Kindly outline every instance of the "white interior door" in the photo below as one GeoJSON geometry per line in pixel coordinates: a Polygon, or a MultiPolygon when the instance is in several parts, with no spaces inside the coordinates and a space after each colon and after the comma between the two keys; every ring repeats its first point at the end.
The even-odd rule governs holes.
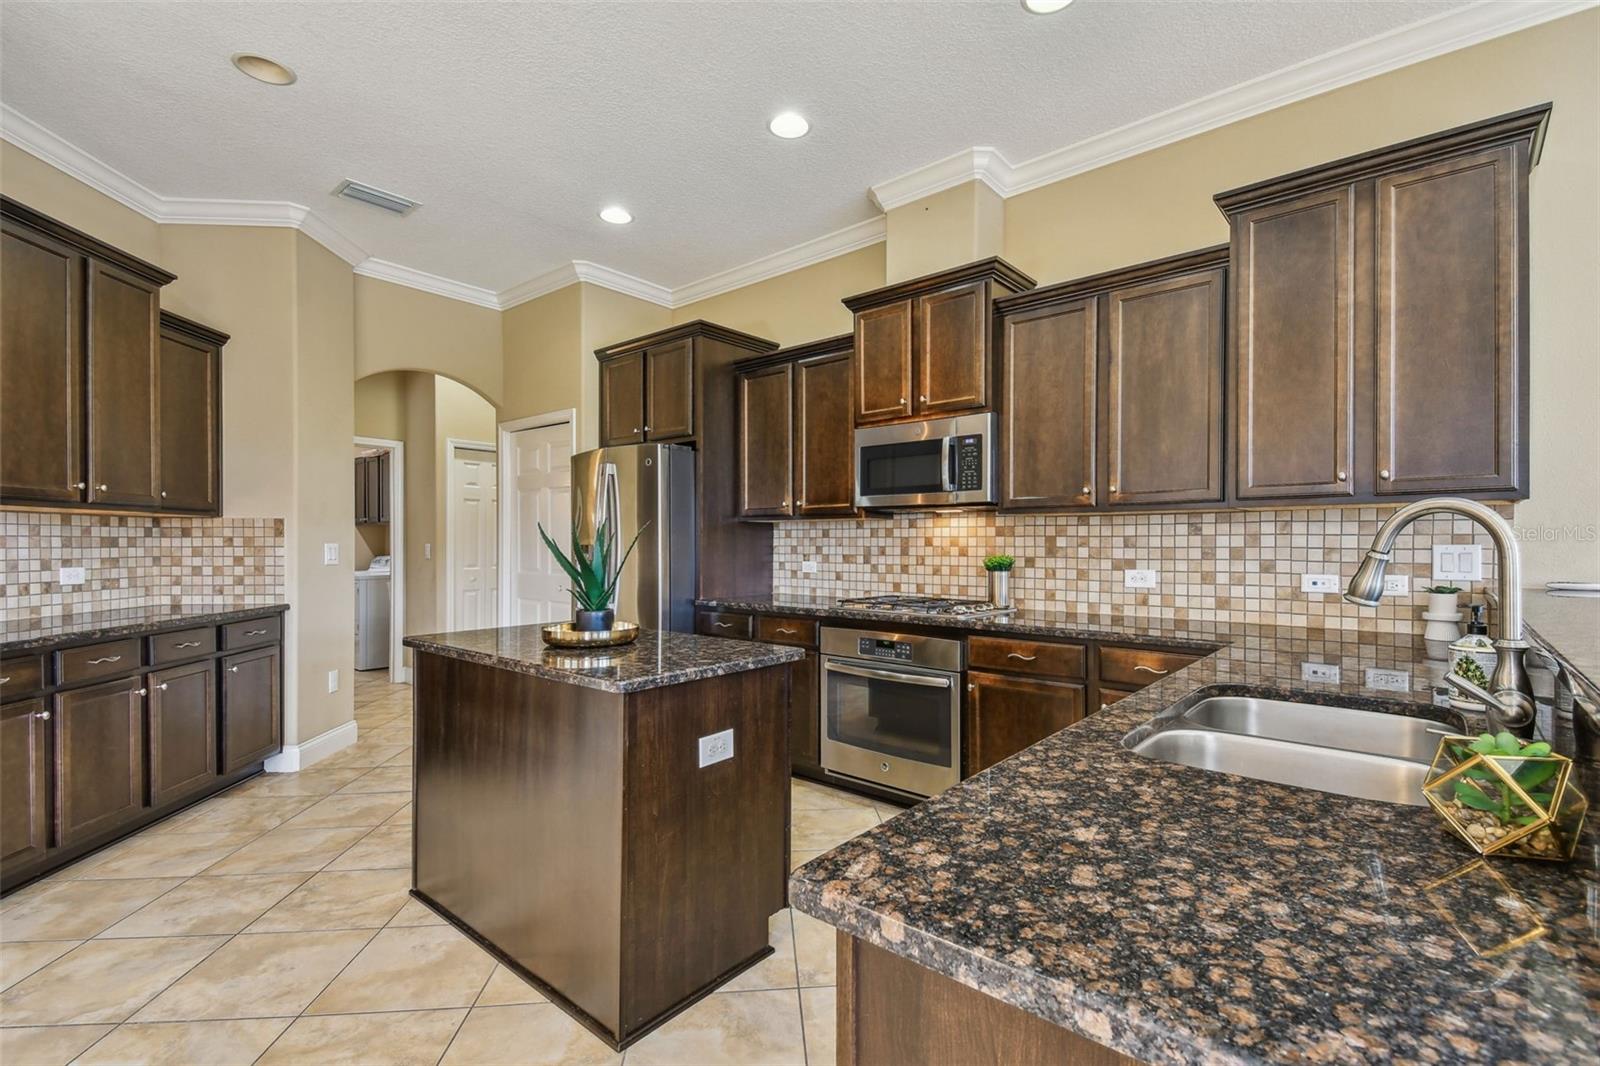
{"type": "Polygon", "coordinates": [[[450,507],[449,545],[451,568],[451,628],[458,630],[488,628],[497,626],[498,576],[497,568],[498,488],[495,452],[455,445],[452,449],[449,477],[450,507]]]}
{"type": "Polygon", "coordinates": [[[506,563],[511,572],[502,625],[525,625],[567,620],[572,616],[568,580],[551,557],[537,532],[540,524],[565,551],[570,548],[572,430],[568,423],[514,430],[502,435],[506,491],[506,563]]]}

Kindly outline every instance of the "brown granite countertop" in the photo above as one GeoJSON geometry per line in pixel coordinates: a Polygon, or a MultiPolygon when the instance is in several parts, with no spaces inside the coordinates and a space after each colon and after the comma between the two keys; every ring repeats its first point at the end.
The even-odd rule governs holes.
{"type": "Polygon", "coordinates": [[[280,602],[249,605],[146,606],[83,614],[0,620],[0,654],[64,644],[133,636],[190,625],[220,624],[270,613],[279,613],[289,610],[289,604],[280,602]]]}
{"type": "MultiPolygon", "coordinates": [[[[1166,1063],[1600,1063],[1600,846],[1593,818],[1572,864],[1478,859],[1425,808],[1370,802],[1146,759],[1122,746],[1123,736],[1197,693],[1264,695],[1444,718],[1425,695],[1437,673],[1418,638],[1244,626],[1218,651],[804,865],[790,879],[795,908],[965,984],[1141,1060],[1166,1063]],[[1367,667],[1410,671],[1412,694],[1371,691],[1363,685],[1367,667]],[[1340,665],[1340,684],[1308,684],[1299,680],[1305,661],[1340,665]]],[[[1587,763],[1581,772],[1593,798],[1600,774],[1587,763]]],[[[1130,639],[1121,629],[1085,635],[1130,639]]]]}
{"type": "Polygon", "coordinates": [[[633,643],[610,649],[579,651],[549,647],[543,642],[540,626],[532,625],[405,637],[404,645],[420,651],[603,691],[625,693],[678,684],[786,663],[805,658],[803,649],[676,632],[643,630],[633,643]]]}

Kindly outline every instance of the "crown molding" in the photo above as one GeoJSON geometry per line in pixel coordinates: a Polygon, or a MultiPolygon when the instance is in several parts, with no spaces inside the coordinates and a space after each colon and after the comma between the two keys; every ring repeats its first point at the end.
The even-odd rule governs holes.
{"type": "Polygon", "coordinates": [[[599,264],[583,260],[573,260],[571,266],[577,279],[669,308],[676,306],[673,299],[673,291],[669,288],[599,264]]]}
{"type": "Polygon", "coordinates": [[[671,306],[678,307],[727,292],[884,241],[887,236],[887,220],[880,215],[676,288],[671,291],[671,306]]]}
{"type": "Polygon", "coordinates": [[[507,310],[522,303],[528,302],[576,283],[580,280],[573,263],[568,262],[515,286],[501,291],[497,295],[497,301],[501,310],[507,310]]]}
{"type": "Polygon", "coordinates": [[[370,257],[354,265],[354,274],[399,285],[451,299],[495,310],[502,310],[502,304],[497,294],[488,289],[471,285],[389,261],[370,257]]]}
{"type": "Polygon", "coordinates": [[[5,104],[0,104],[0,137],[152,220],[157,220],[163,200],[156,193],[5,104]]]}
{"type": "Polygon", "coordinates": [[[976,145],[871,187],[870,194],[873,201],[884,212],[974,180],[981,182],[1003,197],[1009,195],[1012,182],[1013,167],[996,148],[976,145]]]}

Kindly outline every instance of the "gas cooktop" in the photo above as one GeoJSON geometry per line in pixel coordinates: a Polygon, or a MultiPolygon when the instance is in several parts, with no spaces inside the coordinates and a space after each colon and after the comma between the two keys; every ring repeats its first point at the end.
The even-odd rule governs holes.
{"type": "Polygon", "coordinates": [[[840,606],[860,609],[947,616],[970,617],[1005,613],[1011,609],[998,606],[989,601],[912,595],[908,594],[887,594],[880,595],[840,599],[840,606]]]}

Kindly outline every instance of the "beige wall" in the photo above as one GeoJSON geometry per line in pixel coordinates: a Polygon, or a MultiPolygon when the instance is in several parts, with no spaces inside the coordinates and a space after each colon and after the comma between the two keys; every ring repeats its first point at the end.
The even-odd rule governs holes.
{"type": "Polygon", "coordinates": [[[1006,237],[1006,202],[986,184],[973,180],[888,211],[886,273],[889,284],[916,277],[982,258],[1000,254],[1006,237]]]}
{"type": "Polygon", "coordinates": [[[156,223],[85,184],[69,177],[36,157],[0,139],[0,191],[25,204],[137,256],[161,265],[159,228],[156,223]]]}
{"type": "Polygon", "coordinates": [[[853,317],[840,301],[843,296],[868,291],[886,285],[885,265],[887,244],[880,242],[821,262],[672,310],[673,323],[703,319],[770,339],[786,346],[852,332],[853,317]]]}
{"type": "Polygon", "coordinates": [[[403,440],[405,409],[405,372],[385,372],[365,377],[358,377],[355,386],[355,435],[390,440],[403,440]]]}
{"type": "Polygon", "coordinates": [[[357,274],[355,278],[356,338],[356,378],[363,378],[389,370],[413,370],[445,373],[473,388],[492,403],[499,403],[503,389],[501,312],[357,274]]]}

